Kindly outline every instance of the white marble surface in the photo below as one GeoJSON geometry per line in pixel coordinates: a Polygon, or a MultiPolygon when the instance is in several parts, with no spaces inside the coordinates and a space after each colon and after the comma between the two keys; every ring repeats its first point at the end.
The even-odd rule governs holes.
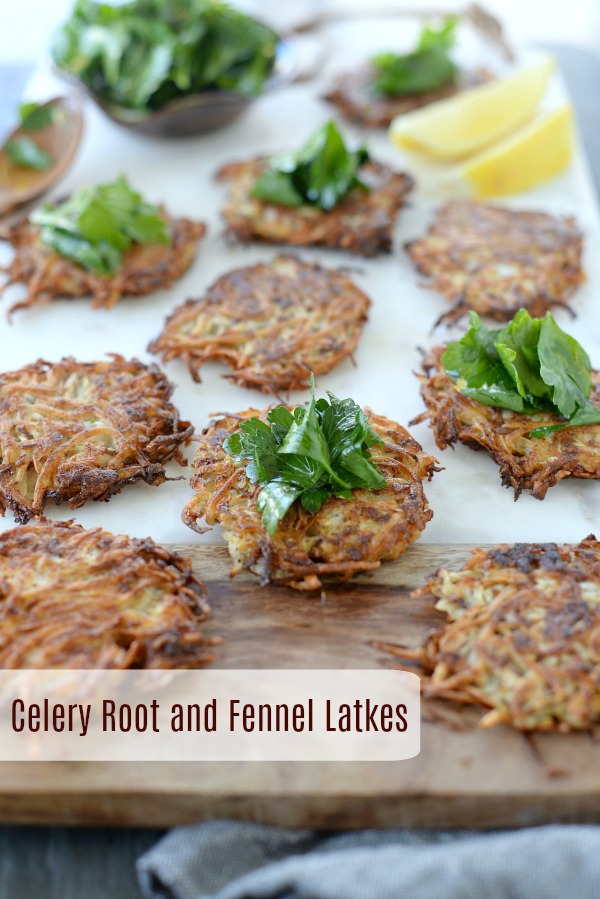
{"type": "MultiPolygon", "coordinates": [[[[59,302],[17,314],[12,325],[0,318],[1,365],[7,371],[42,357],[53,360],[70,354],[87,361],[112,351],[151,360],[144,347],[159,332],[166,314],[188,296],[197,296],[226,270],[272,257],[279,250],[265,246],[229,247],[222,241],[219,209],[225,194],[210,178],[220,163],[297,145],[331,114],[331,108],[317,98],[326,76],[319,82],[297,85],[258,100],[245,116],[225,130],[209,136],[173,141],[136,137],[108,122],[96,109],[88,108],[85,138],[76,163],[58,191],[69,191],[84,183],[111,180],[121,171],[153,201],[164,201],[173,213],[198,217],[210,227],[193,269],[168,292],[122,302],[114,311],[92,311],[88,301],[59,302]]],[[[423,409],[413,371],[419,367],[418,347],[427,347],[446,338],[444,329],[432,336],[429,328],[446,306],[444,298],[421,288],[401,245],[423,232],[439,197],[438,189],[421,181],[408,209],[399,216],[394,255],[366,261],[331,252],[307,250],[302,255],[330,265],[355,265],[357,282],[373,299],[373,308],[356,355],[356,368],[349,361],[318,381],[318,390],[349,396],[405,424],[423,409]]],[[[516,504],[510,491],[501,486],[496,466],[487,455],[462,447],[439,453],[426,424],[413,428],[414,436],[446,466],[426,489],[435,516],[421,539],[430,542],[485,542],[524,540],[578,540],[600,525],[600,486],[597,482],[568,480],[551,489],[543,503],[524,494],[516,504]]],[[[574,322],[560,310],[556,319],[586,346],[594,364],[600,368],[600,312],[596,298],[600,283],[600,224],[587,168],[580,151],[569,172],[549,185],[509,201],[516,208],[535,208],[576,215],[585,233],[585,267],[589,277],[572,302],[578,316],[574,322]]],[[[76,512],[48,505],[48,514],[139,536],[149,535],[161,542],[218,541],[217,529],[199,538],[180,523],[180,510],[191,494],[186,471],[172,465],[169,473],[187,478],[154,489],[142,484],[127,488],[108,503],[91,503],[76,512]]],[[[177,387],[174,399],[182,414],[201,429],[212,412],[265,405],[265,396],[230,385],[219,376],[226,370],[218,364],[205,365],[202,385],[193,384],[183,364],[175,361],[164,368],[177,387]]],[[[329,72],[376,49],[390,46],[390,22],[341,26],[328,31],[329,72]]],[[[416,174],[416,166],[392,147],[383,133],[368,139],[373,155],[416,174]]],[[[41,97],[53,91],[48,74],[41,68],[28,88],[30,96],[41,97]]],[[[557,102],[565,91],[557,78],[548,102],[557,102]]],[[[20,293],[16,287],[4,298],[3,307],[20,293]]],[[[353,128],[344,129],[353,140],[365,137],[353,128]]],[[[398,41],[410,40],[409,31],[398,31],[398,41]]],[[[0,530],[13,526],[9,516],[0,522],[0,530]]],[[[302,401],[307,395],[298,393],[292,399],[302,401]]],[[[473,52],[466,41],[465,55],[473,52]]],[[[10,256],[2,247],[4,261],[10,256]]]]}

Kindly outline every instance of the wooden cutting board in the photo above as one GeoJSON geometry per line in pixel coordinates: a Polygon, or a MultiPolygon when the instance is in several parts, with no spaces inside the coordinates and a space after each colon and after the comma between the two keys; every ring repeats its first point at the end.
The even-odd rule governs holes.
{"type": "MultiPolygon", "coordinates": [[[[509,728],[477,729],[478,713],[463,709],[458,715],[442,703],[424,706],[420,755],[408,761],[381,763],[13,763],[0,765],[0,819],[5,822],[168,826],[217,817],[233,817],[283,825],[340,828],[396,826],[429,827],[474,827],[519,826],[552,821],[600,821],[600,746],[587,735],[537,735],[532,743],[509,728]]],[[[231,668],[368,668],[392,664],[394,660],[372,646],[377,641],[418,645],[429,628],[444,620],[428,602],[410,600],[409,592],[439,565],[460,565],[469,555],[469,546],[416,545],[397,561],[349,583],[328,587],[326,597],[305,595],[283,588],[262,588],[251,574],[229,578],[230,563],[225,547],[213,545],[173,547],[193,558],[198,575],[207,584],[214,613],[206,631],[224,638],[216,653],[216,666],[231,668]]]]}

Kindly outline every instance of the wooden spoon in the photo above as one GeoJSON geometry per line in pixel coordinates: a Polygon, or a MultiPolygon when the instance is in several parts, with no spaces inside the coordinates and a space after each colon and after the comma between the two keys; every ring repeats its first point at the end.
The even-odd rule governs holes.
{"type": "Polygon", "coordinates": [[[44,193],[65,174],[71,163],[80,142],[83,130],[83,116],[81,103],[77,97],[57,97],[42,105],[42,108],[52,107],[57,110],[52,122],[44,129],[34,132],[26,132],[19,126],[9,136],[0,151],[0,216],[4,215],[15,208],[34,199],[44,193]],[[6,151],[6,142],[19,137],[29,137],[43,150],[49,154],[53,161],[50,167],[43,171],[17,166],[11,161],[6,151]]]}

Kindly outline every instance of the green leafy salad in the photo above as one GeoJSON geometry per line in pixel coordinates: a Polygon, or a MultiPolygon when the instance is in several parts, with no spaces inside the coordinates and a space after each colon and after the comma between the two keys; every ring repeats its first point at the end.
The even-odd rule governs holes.
{"type": "Polygon", "coordinates": [[[274,157],[270,162],[269,168],[258,179],[251,192],[251,196],[266,202],[293,207],[309,204],[317,206],[323,210],[331,210],[351,190],[356,187],[368,189],[359,176],[359,168],[370,159],[368,152],[362,145],[355,151],[348,150],[340,133],[333,121],[329,121],[315,132],[298,152],[274,157]]]}
{"type": "Polygon", "coordinates": [[[375,71],[374,87],[378,93],[395,96],[424,93],[437,90],[454,81],[457,73],[457,67],[452,61],[449,54],[455,43],[455,32],[459,17],[451,16],[445,19],[439,29],[424,26],[416,48],[413,52],[401,55],[389,52],[379,54],[371,58],[370,62],[375,71]]]}
{"type": "Polygon", "coordinates": [[[207,90],[228,90],[247,96],[258,95],[272,70],[279,38],[272,29],[219,0],[135,0],[118,6],[86,0],[78,0],[70,18],[58,33],[53,46],[53,60],[58,67],[81,81],[95,94],[107,102],[143,112],[150,112],[181,96],[207,90]]]}
{"type": "Polygon", "coordinates": [[[566,426],[600,424],[600,409],[588,400],[592,391],[591,365],[588,355],[575,339],[561,330],[550,313],[543,318],[533,318],[522,308],[509,324],[500,329],[489,329],[483,326],[475,312],[470,313],[470,328],[460,340],[449,344],[441,359],[442,366],[461,392],[481,403],[526,414],[549,410],[568,420],[564,424],[535,428],[529,436],[543,437],[566,426]]]}
{"type": "Polygon", "coordinates": [[[144,201],[139,193],[132,190],[124,176],[120,176],[116,181],[110,184],[82,188],[74,193],[64,202],[56,205],[44,204],[31,214],[30,221],[39,227],[41,241],[61,255],[86,269],[102,275],[112,275],[122,263],[123,255],[134,243],[141,244],[155,243],[168,244],[170,240],[165,219],[158,208],[144,201]]]}
{"type": "Polygon", "coordinates": [[[291,411],[282,405],[268,412],[266,422],[254,417],[241,423],[239,429],[227,438],[223,448],[238,462],[249,460],[245,473],[251,482],[261,484],[258,505],[264,527],[272,536],[279,523],[296,500],[311,514],[315,514],[331,495],[349,499],[354,488],[378,490],[386,486],[385,477],[371,461],[369,447],[384,443],[371,428],[362,410],[352,399],[340,400],[328,392],[329,399],[315,399],[314,380],[311,376],[311,401],[308,407],[300,406],[291,411]]]}
{"type": "MultiPolygon", "coordinates": [[[[4,148],[8,157],[13,165],[38,171],[45,171],[51,167],[53,161],[51,155],[41,148],[35,140],[26,133],[7,141],[4,148]]],[[[54,120],[59,111],[54,106],[40,105],[34,102],[22,104],[19,109],[20,127],[22,131],[33,133],[41,131],[48,127],[54,120]]]]}

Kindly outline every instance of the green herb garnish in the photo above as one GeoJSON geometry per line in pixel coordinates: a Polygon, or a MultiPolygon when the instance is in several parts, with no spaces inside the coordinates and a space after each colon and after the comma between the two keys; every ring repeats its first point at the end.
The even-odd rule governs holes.
{"type": "Polygon", "coordinates": [[[273,67],[279,38],[273,30],[220,0],[137,0],[118,6],[84,0],[78,0],[70,19],[57,34],[53,49],[53,58],[57,66],[81,80],[92,92],[108,102],[147,113],[178,97],[206,90],[228,90],[247,96],[259,95],[273,67]]]}
{"type": "Polygon", "coordinates": [[[7,141],[4,148],[11,162],[14,166],[31,169],[39,171],[46,171],[52,164],[52,156],[38,146],[38,144],[29,137],[21,136],[7,141]]]}
{"type": "Polygon", "coordinates": [[[449,53],[455,43],[455,31],[458,21],[458,16],[448,16],[438,30],[424,26],[416,50],[412,53],[401,55],[390,52],[379,54],[371,58],[370,62],[375,70],[375,89],[382,94],[396,96],[425,93],[436,90],[452,82],[456,78],[457,68],[450,58],[449,53]]]}
{"type": "Polygon", "coordinates": [[[330,210],[354,187],[368,188],[358,176],[359,169],[369,158],[368,150],[362,146],[355,151],[348,150],[340,133],[333,121],[329,121],[315,132],[297,153],[284,155],[273,158],[267,171],[260,176],[251,192],[252,196],[263,201],[291,207],[307,204],[315,205],[324,210],[330,210]]]}
{"type": "Polygon", "coordinates": [[[262,513],[262,521],[269,534],[274,534],[281,520],[297,499],[310,514],[315,514],[331,495],[349,499],[354,488],[378,490],[386,486],[385,477],[370,460],[369,448],[383,442],[370,426],[362,410],[352,399],[339,400],[328,391],[329,399],[315,399],[314,379],[311,375],[311,401],[308,407],[298,406],[291,412],[284,405],[270,410],[266,422],[254,417],[241,423],[239,429],[227,438],[223,448],[238,462],[250,460],[245,472],[250,481],[261,485],[257,507],[262,513]]]}
{"type": "Polygon", "coordinates": [[[169,243],[167,225],[158,208],[144,201],[139,193],[132,190],[124,176],[120,176],[113,184],[82,188],[73,194],[64,202],[57,205],[45,204],[31,214],[30,221],[39,226],[41,240],[55,251],[86,269],[105,275],[113,274],[120,266],[124,253],[134,244],[169,243]]]}
{"type": "Polygon", "coordinates": [[[484,404],[526,414],[549,410],[567,419],[565,424],[537,428],[531,431],[530,437],[542,437],[568,426],[600,423],[600,409],[588,400],[592,390],[591,366],[589,357],[578,342],[560,329],[549,312],[544,318],[531,318],[526,309],[521,309],[507,326],[498,330],[483,327],[476,312],[469,313],[470,328],[460,340],[449,344],[441,359],[444,369],[462,393],[484,404]]]}
{"type": "Polygon", "coordinates": [[[53,123],[58,111],[55,106],[47,105],[41,105],[34,102],[23,103],[19,108],[19,116],[22,129],[29,132],[34,132],[43,130],[53,123]]]}

